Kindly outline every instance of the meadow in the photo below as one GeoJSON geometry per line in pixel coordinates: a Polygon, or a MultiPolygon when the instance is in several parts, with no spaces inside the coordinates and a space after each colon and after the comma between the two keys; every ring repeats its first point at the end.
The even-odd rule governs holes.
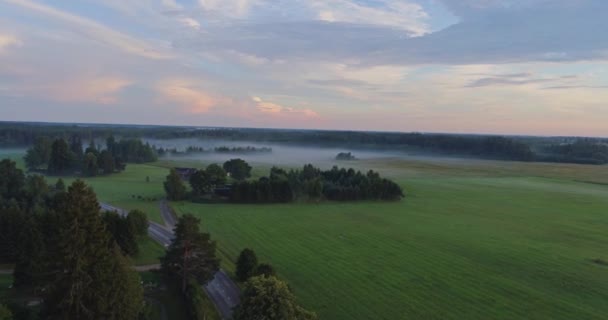
{"type": "MultiPolygon", "coordinates": [[[[374,169],[400,183],[406,192],[406,198],[399,202],[327,203],[298,203],[282,205],[245,205],[172,203],[178,214],[191,213],[202,218],[202,227],[217,241],[225,269],[232,272],[237,255],[245,247],[254,248],[261,261],[272,263],[289,283],[302,303],[319,314],[322,319],[604,319],[608,311],[608,266],[608,174],[607,166],[595,166],[487,161],[466,159],[415,158],[392,158],[372,159],[347,163],[362,169],[374,169]]],[[[102,201],[130,209],[144,209],[154,221],[160,221],[157,202],[133,198],[134,193],[148,199],[163,197],[162,183],[169,167],[175,165],[204,166],[202,161],[179,162],[163,161],[146,165],[128,165],[125,172],[107,177],[86,179],[102,201]]],[[[256,176],[262,174],[271,164],[257,164],[256,176]]]]}
{"type": "Polygon", "coordinates": [[[261,260],[271,262],[291,285],[304,305],[318,312],[323,319],[604,319],[608,311],[608,268],[597,261],[608,261],[608,191],[606,167],[495,162],[471,160],[414,160],[387,159],[356,163],[357,166],[377,169],[395,179],[406,189],[407,197],[403,201],[391,203],[336,203],[272,205],[206,205],[186,203],[173,204],[179,213],[194,213],[202,219],[202,225],[218,242],[227,270],[233,269],[233,261],[242,248],[254,248],[261,260]]]}

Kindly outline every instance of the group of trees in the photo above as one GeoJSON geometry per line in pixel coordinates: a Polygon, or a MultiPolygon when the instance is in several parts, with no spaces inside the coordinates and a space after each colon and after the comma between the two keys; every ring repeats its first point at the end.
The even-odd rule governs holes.
{"type": "Polygon", "coordinates": [[[357,160],[357,158],[350,152],[339,152],[335,158],[337,160],[344,161],[357,160]]]}
{"type": "Polygon", "coordinates": [[[268,177],[262,177],[256,180],[245,180],[251,176],[251,166],[241,159],[233,159],[224,163],[223,167],[213,163],[204,169],[197,170],[188,178],[192,191],[188,193],[182,177],[175,169],[171,170],[164,183],[164,187],[169,200],[176,201],[187,199],[196,200],[206,196],[222,196],[235,203],[287,203],[298,199],[319,201],[324,199],[338,201],[379,200],[389,201],[401,199],[404,195],[400,186],[392,181],[381,177],[378,173],[371,170],[364,174],[353,169],[339,168],[335,166],[330,170],[324,171],[309,164],[305,165],[301,170],[292,170],[288,171],[275,167],[271,169],[268,177]],[[234,182],[230,185],[226,186],[227,176],[233,177],[234,182]],[[227,194],[219,194],[219,190],[223,191],[228,188],[227,194]]]}
{"type": "Polygon", "coordinates": [[[83,143],[79,135],[74,134],[67,140],[60,138],[53,140],[43,136],[37,137],[32,147],[28,149],[24,159],[29,170],[45,170],[50,174],[62,174],[79,172],[87,176],[95,176],[99,174],[108,174],[124,170],[126,162],[134,162],[138,163],[155,161],[157,157],[152,146],[137,139],[124,139],[117,142],[113,136],[106,138],[106,148],[102,149],[91,140],[87,148],[83,150],[83,143]]]}
{"type": "MultiPolygon", "coordinates": [[[[22,288],[42,297],[41,318],[64,319],[136,319],[143,309],[143,292],[138,274],[132,269],[103,216],[93,190],[80,180],[76,181],[65,190],[65,185],[61,181],[50,187],[42,177],[37,175],[26,176],[11,160],[1,160],[0,165],[0,263],[14,264],[14,286],[22,288]]],[[[129,220],[134,230],[140,225],[134,214],[129,220]]]]}
{"type": "Polygon", "coordinates": [[[247,320],[262,319],[277,320],[281,319],[298,320],[310,320],[317,319],[316,314],[305,309],[298,304],[295,296],[286,282],[277,278],[276,272],[272,266],[266,263],[258,264],[257,256],[253,250],[247,248],[242,250],[238,258],[236,266],[236,274],[237,278],[240,282],[244,282],[244,288],[241,297],[241,304],[236,308],[234,318],[238,320],[247,320]]]}
{"type": "Polygon", "coordinates": [[[170,155],[175,156],[194,154],[209,153],[213,152],[217,153],[232,154],[240,154],[263,153],[271,153],[273,148],[265,147],[240,146],[234,147],[222,146],[213,148],[205,149],[204,147],[194,146],[189,146],[183,151],[181,151],[176,148],[165,148],[161,147],[156,149],[156,153],[160,156],[170,155]]]}
{"type": "Polygon", "coordinates": [[[122,216],[115,212],[104,212],[102,216],[103,221],[105,222],[107,231],[111,234],[124,255],[133,257],[139,254],[138,239],[147,236],[148,222],[147,218],[144,212],[137,210],[132,210],[126,216],[122,216]]]}
{"type": "Polygon", "coordinates": [[[545,161],[558,162],[589,164],[608,164],[608,143],[603,143],[588,139],[579,139],[571,143],[556,144],[543,148],[544,155],[539,158],[545,161]]]}
{"type": "Polygon", "coordinates": [[[350,169],[339,168],[335,166],[330,170],[323,171],[309,164],[300,169],[287,171],[274,167],[271,170],[269,177],[263,177],[256,181],[245,181],[233,184],[230,200],[237,203],[260,203],[289,202],[295,199],[316,200],[326,199],[336,201],[381,200],[400,200],[404,195],[401,187],[393,181],[383,178],[376,172],[370,170],[366,174],[350,169]]]}

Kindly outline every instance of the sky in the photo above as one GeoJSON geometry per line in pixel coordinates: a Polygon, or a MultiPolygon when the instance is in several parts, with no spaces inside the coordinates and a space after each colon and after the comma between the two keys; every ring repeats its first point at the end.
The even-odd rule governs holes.
{"type": "Polygon", "coordinates": [[[602,0],[182,0],[0,0],[0,120],[248,127],[546,135],[608,136],[608,13],[608,1],[602,0]]]}

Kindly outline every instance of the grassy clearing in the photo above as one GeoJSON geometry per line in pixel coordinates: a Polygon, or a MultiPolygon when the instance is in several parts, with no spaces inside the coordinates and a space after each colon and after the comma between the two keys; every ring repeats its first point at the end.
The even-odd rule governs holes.
{"type": "Polygon", "coordinates": [[[161,245],[157,243],[157,242],[146,236],[139,239],[138,241],[139,249],[139,253],[134,259],[135,265],[146,265],[159,264],[159,258],[165,254],[165,248],[161,245]]]}
{"type": "MultiPolygon", "coordinates": [[[[608,186],[574,181],[606,181],[605,167],[510,163],[476,162],[472,165],[464,161],[431,162],[386,160],[373,163],[373,167],[398,180],[408,191],[408,199],[394,203],[339,203],[272,205],[205,205],[185,203],[174,204],[179,213],[191,212],[203,218],[203,226],[218,242],[227,268],[232,270],[232,262],[244,246],[254,248],[262,261],[270,261],[293,287],[304,304],[318,313],[324,319],[603,319],[608,311],[608,268],[593,261],[607,261],[608,238],[605,231],[608,224],[608,186]]],[[[371,163],[361,162],[356,165],[363,167],[371,163]]]]}

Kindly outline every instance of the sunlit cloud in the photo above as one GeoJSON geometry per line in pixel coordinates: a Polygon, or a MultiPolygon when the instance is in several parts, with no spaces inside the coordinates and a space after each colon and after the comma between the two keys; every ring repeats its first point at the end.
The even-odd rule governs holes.
{"type": "Polygon", "coordinates": [[[41,84],[37,83],[30,84],[22,89],[22,94],[44,98],[54,101],[68,103],[87,103],[108,105],[117,103],[120,92],[127,87],[132,84],[131,80],[119,77],[110,77],[106,76],[98,77],[93,77],[84,76],[66,79],[57,78],[55,81],[41,84]]]}
{"type": "Polygon", "coordinates": [[[171,103],[179,104],[187,113],[195,114],[208,113],[210,110],[223,104],[229,104],[231,103],[230,99],[224,97],[216,96],[197,87],[196,82],[188,79],[169,79],[161,82],[157,85],[157,89],[160,94],[162,99],[171,103]]]}
{"type": "Polygon", "coordinates": [[[260,112],[264,113],[278,116],[291,115],[297,115],[302,116],[305,118],[318,118],[319,114],[313,110],[305,108],[303,109],[298,109],[290,107],[286,107],[272,102],[268,102],[259,97],[252,97],[252,101],[254,101],[257,108],[260,112]]]}
{"type": "Polygon", "coordinates": [[[12,46],[17,46],[22,44],[22,42],[16,37],[12,35],[2,34],[0,34],[0,53],[12,46]]]}

